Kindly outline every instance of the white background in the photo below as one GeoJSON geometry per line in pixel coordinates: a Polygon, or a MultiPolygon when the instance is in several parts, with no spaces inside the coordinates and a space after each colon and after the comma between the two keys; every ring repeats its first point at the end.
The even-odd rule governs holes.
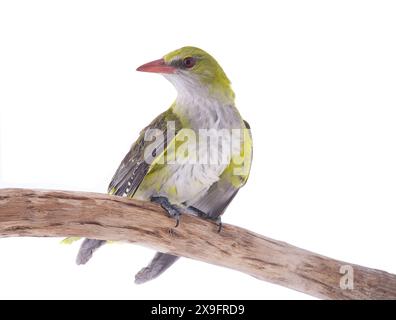
{"type": "MultiPolygon", "coordinates": [[[[232,80],[240,112],[250,122],[254,137],[254,162],[250,180],[231,205],[223,220],[328,256],[396,273],[395,245],[396,179],[396,4],[392,1],[169,1],[0,1],[0,187],[22,187],[105,192],[114,171],[141,129],[171,104],[175,96],[173,87],[161,76],[134,72],[136,67],[181,46],[192,45],[205,49],[216,57],[232,80]]],[[[73,263],[79,245],[61,246],[58,239],[0,239],[0,298],[204,298],[303,299],[311,297],[229,270],[183,258],[157,280],[140,286],[133,284],[133,275],[150,260],[154,251],[133,245],[109,245],[99,250],[87,265],[78,267],[73,263]]]]}

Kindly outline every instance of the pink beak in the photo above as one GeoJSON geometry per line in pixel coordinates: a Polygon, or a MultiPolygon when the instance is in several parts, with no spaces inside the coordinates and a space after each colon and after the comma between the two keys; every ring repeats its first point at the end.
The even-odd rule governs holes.
{"type": "Polygon", "coordinates": [[[174,67],[170,66],[165,63],[164,59],[159,59],[142,65],[136,69],[137,71],[146,72],[158,73],[169,74],[175,73],[177,69],[174,67]]]}

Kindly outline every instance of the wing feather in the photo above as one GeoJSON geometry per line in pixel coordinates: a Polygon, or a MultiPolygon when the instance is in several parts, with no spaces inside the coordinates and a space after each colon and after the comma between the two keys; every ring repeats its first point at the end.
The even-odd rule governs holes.
{"type": "Polygon", "coordinates": [[[141,131],[139,137],[133,145],[120,164],[109,185],[108,190],[110,194],[121,196],[127,196],[132,197],[148,172],[150,168],[151,163],[147,162],[144,157],[146,148],[150,145],[154,158],[167,148],[168,140],[168,121],[174,121],[175,134],[180,130],[181,126],[179,118],[169,109],[152,121],[151,124],[141,131]],[[163,133],[161,138],[157,138],[153,141],[145,141],[145,134],[148,129],[156,129],[163,133]]]}

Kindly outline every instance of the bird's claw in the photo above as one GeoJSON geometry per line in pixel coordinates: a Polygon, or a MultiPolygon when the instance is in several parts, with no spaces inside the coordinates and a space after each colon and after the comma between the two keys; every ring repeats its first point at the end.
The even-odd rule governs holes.
{"type": "Polygon", "coordinates": [[[176,221],[175,228],[177,228],[179,226],[180,222],[180,215],[176,217],[176,221]]]}
{"type": "Polygon", "coordinates": [[[171,210],[168,211],[167,209],[163,207],[168,212],[169,216],[175,219],[176,221],[175,228],[177,228],[179,226],[180,222],[180,215],[181,215],[179,211],[174,209],[173,211],[172,209],[172,213],[170,212],[171,210]]]}
{"type": "Polygon", "coordinates": [[[221,219],[221,217],[218,217],[215,221],[216,224],[218,228],[217,232],[220,233],[222,229],[223,225],[221,219]]]}
{"type": "Polygon", "coordinates": [[[166,210],[170,217],[175,219],[176,221],[175,228],[177,228],[179,226],[180,222],[180,215],[181,215],[180,211],[177,207],[170,204],[169,206],[167,205],[161,205],[161,207],[165,210],[166,210]]]}
{"type": "Polygon", "coordinates": [[[156,203],[160,204],[163,209],[167,212],[170,217],[175,219],[176,221],[175,228],[177,228],[179,226],[180,222],[180,214],[181,216],[180,210],[177,206],[173,205],[169,202],[168,198],[159,196],[160,197],[151,197],[151,201],[156,203]]]}

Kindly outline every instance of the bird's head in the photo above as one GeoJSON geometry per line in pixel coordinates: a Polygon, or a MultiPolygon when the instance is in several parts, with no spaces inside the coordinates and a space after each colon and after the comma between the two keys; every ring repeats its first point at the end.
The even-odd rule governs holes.
{"type": "Polygon", "coordinates": [[[162,58],[145,64],[137,68],[137,71],[159,73],[163,75],[173,84],[180,95],[189,95],[193,96],[200,95],[205,95],[218,96],[225,99],[233,101],[234,97],[230,82],[220,65],[217,62],[210,54],[196,47],[184,47],[167,54],[162,58]]]}

